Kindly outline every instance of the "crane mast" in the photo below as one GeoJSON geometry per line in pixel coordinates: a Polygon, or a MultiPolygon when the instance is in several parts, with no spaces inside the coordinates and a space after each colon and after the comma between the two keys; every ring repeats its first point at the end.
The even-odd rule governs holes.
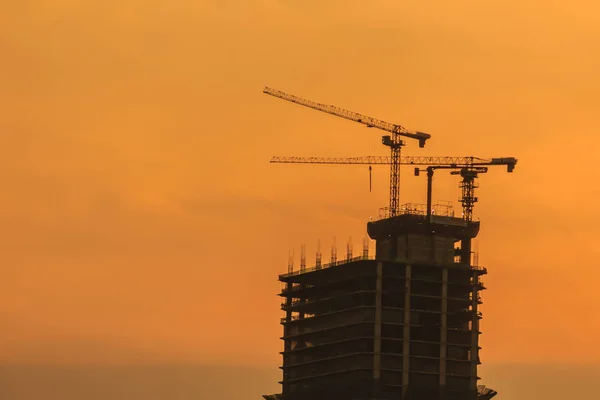
{"type": "Polygon", "coordinates": [[[390,217],[394,217],[399,214],[400,206],[399,193],[400,179],[400,156],[401,148],[403,145],[403,141],[399,140],[398,135],[394,134],[391,138],[388,136],[383,136],[382,141],[383,144],[390,147],[391,151],[390,183],[390,202],[389,209],[390,217]]]}
{"type": "Polygon", "coordinates": [[[411,131],[398,124],[394,124],[358,113],[343,109],[332,105],[328,105],[312,101],[271,88],[265,86],[263,93],[288,101],[310,108],[343,118],[374,128],[392,133],[382,137],[382,144],[390,148],[391,152],[390,173],[390,198],[389,208],[390,216],[395,216],[399,213],[400,163],[400,158],[401,148],[404,144],[400,137],[405,137],[418,140],[420,148],[424,147],[426,141],[432,135],[418,131],[411,131]]]}

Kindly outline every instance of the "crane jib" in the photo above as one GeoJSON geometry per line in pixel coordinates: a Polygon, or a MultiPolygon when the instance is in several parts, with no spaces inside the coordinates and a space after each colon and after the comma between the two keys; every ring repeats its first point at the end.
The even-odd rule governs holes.
{"type": "Polygon", "coordinates": [[[300,105],[343,118],[365,125],[370,128],[375,128],[390,132],[399,135],[415,139],[419,141],[419,147],[424,147],[425,141],[431,137],[429,134],[417,131],[410,131],[398,124],[394,124],[381,120],[358,113],[340,108],[336,106],[315,102],[271,88],[265,86],[263,93],[300,105]]]}

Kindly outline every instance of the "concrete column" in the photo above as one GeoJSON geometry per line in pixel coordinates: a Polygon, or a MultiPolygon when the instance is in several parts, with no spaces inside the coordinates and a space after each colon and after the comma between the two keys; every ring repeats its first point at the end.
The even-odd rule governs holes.
{"type": "MultiPolygon", "coordinates": [[[[286,311],[286,314],[284,328],[284,336],[288,336],[289,330],[289,324],[292,319],[292,312],[289,307],[292,303],[292,284],[288,283],[286,286],[287,293],[286,300],[286,304],[288,307],[286,311]]],[[[284,345],[284,351],[291,351],[291,341],[286,338],[284,345]]]]}
{"type": "Polygon", "coordinates": [[[402,383],[403,387],[402,389],[403,395],[406,394],[409,382],[410,357],[410,333],[411,311],[411,266],[406,264],[405,283],[405,294],[404,315],[403,338],[403,350],[402,383]]]}
{"type": "Polygon", "coordinates": [[[440,347],[440,386],[446,386],[446,376],[447,354],[447,337],[448,297],[448,268],[444,267],[442,271],[442,302],[441,324],[440,347]]]}
{"type": "MultiPolygon", "coordinates": [[[[297,363],[301,363],[304,361],[304,357],[301,352],[301,354],[296,356],[296,361],[297,363]]],[[[301,310],[298,314],[298,319],[304,319],[305,317],[305,312],[301,310]]],[[[298,326],[298,334],[300,334],[304,332],[304,324],[302,324],[298,326]]],[[[305,285],[304,284],[300,284],[300,294],[304,294],[305,285]]],[[[299,299],[299,303],[304,303],[308,300],[304,297],[300,297],[299,299]]],[[[298,341],[297,345],[301,345],[300,341],[299,343],[298,341]]],[[[304,342],[302,345],[305,346],[304,342]]]]}
{"type": "Polygon", "coordinates": [[[397,237],[393,237],[389,239],[389,258],[387,258],[391,261],[397,261],[398,257],[398,239],[397,237]]]}
{"type": "MultiPolygon", "coordinates": [[[[292,318],[292,312],[288,309],[286,313],[284,328],[284,336],[288,336],[289,332],[289,324],[292,318]]],[[[291,283],[287,283],[286,286],[287,293],[286,300],[286,305],[291,305],[292,297],[291,293],[292,285],[291,283]]],[[[284,351],[288,352],[292,350],[291,345],[291,339],[287,338],[284,341],[284,351]]],[[[282,386],[282,395],[285,397],[288,393],[288,386],[285,382],[282,386]]],[[[283,357],[283,364],[285,367],[288,363],[287,360],[289,356],[287,353],[283,357]]],[[[284,369],[283,376],[284,383],[287,379],[285,370],[284,369]]]]}
{"type": "Polygon", "coordinates": [[[461,240],[461,264],[464,266],[470,266],[471,264],[471,239],[469,238],[465,238],[461,240]]]}
{"type": "Polygon", "coordinates": [[[479,357],[478,356],[479,323],[478,312],[478,290],[477,283],[479,279],[479,274],[475,270],[473,273],[472,302],[472,308],[473,312],[472,316],[471,333],[471,381],[471,390],[477,390],[477,370],[479,357]]]}
{"type": "Polygon", "coordinates": [[[374,336],[373,381],[373,397],[375,398],[379,397],[380,388],[381,366],[382,324],[382,263],[378,262],[376,269],[376,284],[375,315],[374,336]]]}
{"type": "Polygon", "coordinates": [[[430,247],[429,260],[432,265],[436,265],[437,264],[436,255],[436,236],[432,233],[429,238],[430,247]]]}

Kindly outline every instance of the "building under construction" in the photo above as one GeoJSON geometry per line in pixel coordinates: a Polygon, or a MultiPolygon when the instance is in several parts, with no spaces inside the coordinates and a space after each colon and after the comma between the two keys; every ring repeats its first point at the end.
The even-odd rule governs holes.
{"type": "MultiPolygon", "coordinates": [[[[352,258],[350,252],[344,261],[338,262],[333,254],[330,264],[322,264],[318,253],[316,266],[292,271],[278,277],[285,284],[280,294],[285,315],[281,320],[283,327],[283,374],[281,394],[262,396],[268,400],[370,400],[374,399],[463,400],[492,399],[496,392],[480,384],[478,378],[481,292],[485,289],[482,277],[488,272],[472,260],[472,240],[479,234],[480,222],[472,220],[474,179],[483,169],[470,164],[462,167],[455,162],[447,164],[438,163],[428,169],[428,204],[421,208],[409,205],[399,208],[394,169],[402,162],[392,146],[392,157],[384,162],[392,165],[389,213],[367,224],[368,235],[375,241],[376,257],[369,257],[366,249],[360,257],[352,258]],[[431,205],[431,178],[434,168],[460,169],[463,180],[463,216],[455,217],[451,207],[440,210],[431,205]]],[[[511,158],[485,165],[508,165],[510,173],[517,160],[511,158]]],[[[303,100],[295,97],[291,101],[302,104],[303,100]]]]}
{"type": "MultiPolygon", "coordinates": [[[[281,293],[285,315],[282,321],[284,332],[282,398],[286,400],[421,399],[476,399],[478,395],[479,335],[480,303],[485,269],[470,265],[471,241],[479,232],[479,222],[467,222],[460,218],[437,215],[427,221],[425,215],[408,210],[395,218],[371,222],[367,225],[369,236],[376,241],[376,258],[361,257],[281,275],[280,280],[286,284],[281,293]]],[[[495,393],[488,391],[487,399],[495,393]]]]}

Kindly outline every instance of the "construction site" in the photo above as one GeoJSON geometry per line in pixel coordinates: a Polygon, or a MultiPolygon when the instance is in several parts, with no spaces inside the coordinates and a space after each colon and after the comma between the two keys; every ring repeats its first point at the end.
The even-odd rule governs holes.
{"type": "Polygon", "coordinates": [[[375,255],[370,257],[368,242],[364,245],[361,256],[353,257],[351,246],[339,262],[335,247],[327,263],[322,263],[322,254],[318,250],[315,265],[307,267],[304,248],[298,270],[289,263],[287,273],[278,276],[284,287],[280,293],[284,315],[281,320],[283,335],[281,393],[262,396],[267,400],[487,400],[496,396],[497,392],[481,383],[478,377],[482,293],[486,289],[483,278],[488,272],[473,256],[472,243],[480,231],[480,222],[473,219],[478,177],[497,165],[512,173],[517,162],[515,157],[482,158],[472,157],[402,157],[401,150],[409,138],[423,148],[431,135],[328,105],[317,103],[265,87],[264,93],[288,101],[385,131],[381,144],[390,148],[391,156],[338,158],[316,157],[273,157],[271,163],[318,164],[357,164],[390,166],[389,205],[381,209],[378,217],[367,222],[367,234],[375,243],[375,255]],[[456,217],[452,204],[432,204],[433,176],[438,168],[460,177],[461,213],[456,217]],[[415,175],[427,174],[427,204],[399,204],[400,170],[401,165],[412,167],[415,175]]]}

